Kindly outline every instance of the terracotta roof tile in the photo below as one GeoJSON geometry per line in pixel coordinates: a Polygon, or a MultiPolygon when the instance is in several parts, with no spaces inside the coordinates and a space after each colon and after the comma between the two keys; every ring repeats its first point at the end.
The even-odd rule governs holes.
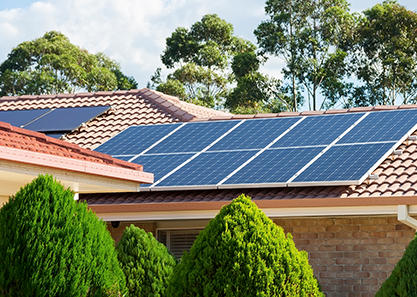
{"type": "Polygon", "coordinates": [[[179,99],[174,97],[165,95],[161,93],[147,89],[139,90],[69,94],[47,95],[35,96],[29,95],[14,97],[0,97],[0,110],[13,110],[70,107],[108,105],[112,107],[109,111],[97,118],[93,119],[85,125],[70,133],[62,138],[86,148],[93,149],[116,134],[130,126],[135,125],[166,123],[181,121],[188,121],[202,117],[207,117],[226,116],[230,114],[222,112],[180,101],[179,99]]]}
{"type": "Polygon", "coordinates": [[[113,158],[109,155],[82,148],[75,144],[49,137],[41,133],[36,132],[12,126],[8,123],[0,122],[0,146],[47,154],[52,155],[66,157],[73,159],[88,161],[98,163],[135,170],[142,170],[142,166],[113,158]]]}

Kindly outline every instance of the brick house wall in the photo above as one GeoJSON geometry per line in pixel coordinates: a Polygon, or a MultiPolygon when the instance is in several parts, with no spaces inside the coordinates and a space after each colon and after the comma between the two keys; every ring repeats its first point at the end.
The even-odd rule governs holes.
{"type": "MultiPolygon", "coordinates": [[[[273,219],[274,222],[283,228],[285,232],[290,232],[298,249],[307,251],[309,255],[309,260],[322,289],[327,297],[364,297],[373,296],[380,287],[382,283],[390,274],[393,268],[402,256],[406,247],[413,238],[415,231],[409,227],[399,222],[396,217],[345,217],[341,218],[287,218],[273,219]]],[[[108,227],[113,237],[116,241],[120,239],[125,228],[131,224],[135,225],[155,234],[158,223],[140,222],[121,222],[119,228],[113,228],[109,222],[108,227]]]]}
{"type": "Polygon", "coordinates": [[[327,297],[363,297],[374,296],[384,280],[389,276],[392,270],[403,254],[405,249],[414,236],[415,231],[409,227],[401,223],[394,217],[347,217],[345,218],[308,218],[286,219],[274,219],[275,223],[283,227],[285,231],[292,234],[297,248],[308,252],[310,263],[321,286],[327,297]]]}

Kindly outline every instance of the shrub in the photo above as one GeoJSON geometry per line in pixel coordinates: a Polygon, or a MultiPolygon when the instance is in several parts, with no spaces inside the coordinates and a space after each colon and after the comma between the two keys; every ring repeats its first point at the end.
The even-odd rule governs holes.
{"type": "Polygon", "coordinates": [[[405,251],[403,256],[394,268],[391,274],[383,284],[375,296],[378,297],[413,297],[417,296],[417,237],[415,237],[410,243],[405,251]]]}
{"type": "Polygon", "coordinates": [[[307,254],[297,250],[290,235],[285,236],[283,229],[277,226],[247,197],[241,195],[229,205],[222,208],[220,212],[198,236],[189,252],[184,254],[180,262],[174,270],[168,289],[168,296],[265,296],[323,296],[319,289],[318,284],[308,263],[307,254]]]}
{"type": "Polygon", "coordinates": [[[63,187],[50,176],[40,176],[24,187],[0,209],[0,296],[40,296],[104,296],[117,295],[124,289],[124,276],[118,263],[113,241],[103,222],[98,219],[87,207],[86,203],[78,203],[73,200],[74,195],[72,191],[63,187]]]}
{"type": "Polygon", "coordinates": [[[117,247],[118,258],[122,269],[125,274],[127,287],[129,292],[129,296],[142,297],[152,296],[155,297],[165,296],[166,288],[176,262],[174,258],[163,244],[158,242],[151,233],[147,233],[143,230],[132,225],[126,228],[120,241],[117,247]]]}

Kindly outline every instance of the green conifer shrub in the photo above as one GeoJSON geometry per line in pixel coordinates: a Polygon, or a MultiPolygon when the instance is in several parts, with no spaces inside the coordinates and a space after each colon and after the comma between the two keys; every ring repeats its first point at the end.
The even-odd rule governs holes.
{"type": "Polygon", "coordinates": [[[405,251],[403,256],[396,265],[393,270],[391,274],[385,281],[382,285],[378,292],[376,293],[375,297],[417,297],[417,237],[415,237],[410,243],[405,251]]]}
{"type": "Polygon", "coordinates": [[[274,224],[248,197],[241,195],[230,204],[222,208],[220,212],[198,236],[189,252],[184,254],[180,263],[176,266],[168,288],[168,297],[206,296],[214,297],[219,296],[235,297],[242,296],[292,296],[323,296],[319,289],[318,284],[309,265],[307,254],[297,250],[290,234],[285,235],[282,229],[274,224]]]}
{"type": "Polygon", "coordinates": [[[164,245],[156,240],[153,235],[133,225],[125,229],[121,239],[117,246],[118,259],[122,269],[126,277],[126,284],[129,292],[129,296],[134,297],[149,297],[147,296],[159,297],[166,296],[165,294],[169,279],[177,262],[164,245]]]}
{"type": "Polygon", "coordinates": [[[70,297],[93,296],[118,296],[125,291],[124,275],[118,263],[113,241],[103,222],[99,220],[93,212],[87,209],[87,204],[74,202],[74,193],[57,182],[50,176],[40,176],[25,186],[0,209],[0,296],[17,297],[35,296],[39,297],[62,296],[70,297]]]}

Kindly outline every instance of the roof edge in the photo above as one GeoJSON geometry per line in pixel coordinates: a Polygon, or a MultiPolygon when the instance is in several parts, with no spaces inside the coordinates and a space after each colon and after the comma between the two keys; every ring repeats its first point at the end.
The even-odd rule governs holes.
{"type": "Polygon", "coordinates": [[[106,154],[82,148],[78,145],[51,137],[45,135],[45,134],[13,126],[8,123],[0,122],[0,129],[7,132],[11,132],[30,137],[33,137],[40,141],[58,146],[86,156],[97,158],[102,160],[109,165],[130,169],[137,170],[143,170],[143,166],[141,165],[113,158],[106,154]]]}
{"type": "Polygon", "coordinates": [[[124,168],[83,160],[73,159],[72,158],[59,156],[19,149],[4,146],[0,146],[0,159],[3,160],[39,166],[52,168],[98,176],[115,178],[116,179],[136,182],[141,183],[153,183],[153,174],[139,170],[124,168]]]}
{"type": "MultiPolygon", "coordinates": [[[[340,207],[363,206],[407,205],[417,204],[417,196],[399,196],[397,197],[349,198],[306,198],[300,199],[252,200],[261,208],[294,208],[317,207],[340,207]]],[[[102,204],[90,204],[87,199],[90,208],[97,213],[149,212],[150,211],[184,211],[217,210],[233,201],[185,202],[171,202],[149,203],[102,204]]]]}

